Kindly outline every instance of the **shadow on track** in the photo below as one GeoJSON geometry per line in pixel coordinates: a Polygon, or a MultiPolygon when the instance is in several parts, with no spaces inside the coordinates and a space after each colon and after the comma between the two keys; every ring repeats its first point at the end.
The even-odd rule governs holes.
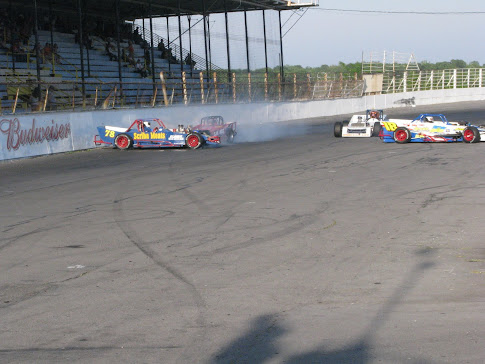
{"type": "MultiPolygon", "coordinates": [[[[392,313],[417,283],[423,272],[435,265],[430,259],[431,249],[419,249],[416,254],[420,260],[414,267],[376,315],[370,322],[366,331],[359,340],[336,350],[328,350],[323,345],[311,351],[286,358],[281,358],[283,362],[291,364],[314,363],[339,363],[365,364],[376,360],[374,353],[375,335],[381,326],[390,320],[392,313]]],[[[278,323],[277,313],[258,316],[251,325],[251,329],[220,350],[209,362],[218,364],[233,363],[250,363],[257,364],[266,362],[276,356],[279,350],[277,339],[290,330],[278,323]]],[[[406,363],[434,363],[424,358],[412,358],[409,352],[406,356],[406,363]]],[[[386,357],[391,362],[400,362],[400,358],[386,357]]]]}

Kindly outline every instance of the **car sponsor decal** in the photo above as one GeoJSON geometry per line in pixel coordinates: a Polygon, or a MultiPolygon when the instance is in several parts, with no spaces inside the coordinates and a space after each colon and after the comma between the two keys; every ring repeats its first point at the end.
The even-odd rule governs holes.
{"type": "Polygon", "coordinates": [[[115,131],[113,130],[107,130],[106,128],[105,133],[105,137],[114,138],[115,134],[115,131]]]}
{"type": "Polygon", "coordinates": [[[184,136],[182,135],[172,135],[167,139],[172,140],[184,140],[184,136]]]}
{"type": "Polygon", "coordinates": [[[136,140],[149,139],[149,133],[141,132],[143,133],[134,133],[133,135],[133,139],[136,140]]]}
{"type": "Polygon", "coordinates": [[[393,122],[383,122],[383,126],[389,131],[395,131],[397,128],[397,124],[393,122]]]}

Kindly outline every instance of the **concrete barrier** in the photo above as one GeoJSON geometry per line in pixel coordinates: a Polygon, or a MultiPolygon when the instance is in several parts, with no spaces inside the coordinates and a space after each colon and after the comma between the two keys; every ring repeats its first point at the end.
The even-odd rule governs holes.
{"type": "Polygon", "coordinates": [[[226,121],[235,121],[242,127],[246,124],[284,121],[352,113],[371,108],[386,109],[405,106],[413,102],[417,105],[426,105],[466,101],[485,100],[485,88],[470,88],[468,89],[449,89],[369,96],[358,98],[293,102],[207,105],[177,105],[166,107],[120,110],[112,110],[73,112],[63,112],[21,115],[5,115],[0,117],[0,160],[6,160],[93,148],[94,136],[97,132],[96,126],[107,125],[126,127],[137,118],[161,118],[168,127],[175,127],[179,124],[194,125],[201,117],[211,115],[222,115],[226,121]]]}

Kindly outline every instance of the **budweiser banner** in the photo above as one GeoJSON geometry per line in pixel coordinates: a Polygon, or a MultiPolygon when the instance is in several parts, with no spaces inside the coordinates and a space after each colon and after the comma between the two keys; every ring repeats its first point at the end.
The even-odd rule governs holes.
{"type": "Polygon", "coordinates": [[[72,138],[71,125],[69,121],[59,119],[55,120],[45,115],[37,115],[29,117],[25,116],[18,117],[12,116],[6,116],[0,117],[0,140],[2,155],[1,159],[9,159],[61,152],[72,150],[72,138]]]}

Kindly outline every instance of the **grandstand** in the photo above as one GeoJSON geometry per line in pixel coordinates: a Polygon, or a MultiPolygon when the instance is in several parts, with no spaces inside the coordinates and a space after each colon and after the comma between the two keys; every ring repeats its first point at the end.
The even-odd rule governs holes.
{"type": "MultiPolygon", "coordinates": [[[[174,103],[238,101],[249,101],[260,98],[268,99],[270,94],[281,99],[284,88],[283,59],[281,29],[281,12],[317,5],[317,1],[239,0],[194,1],[190,0],[117,0],[92,2],[49,0],[0,0],[3,9],[0,15],[0,103],[2,113],[31,112],[50,110],[79,110],[93,108],[153,106],[174,103]],[[226,33],[214,31],[214,20],[218,15],[226,33]],[[281,66],[280,74],[268,75],[268,67],[281,66]],[[252,29],[264,30],[257,35],[251,35],[252,29]],[[267,71],[257,75],[257,68],[267,71]]],[[[300,89],[308,89],[306,82],[300,89]]]]}

